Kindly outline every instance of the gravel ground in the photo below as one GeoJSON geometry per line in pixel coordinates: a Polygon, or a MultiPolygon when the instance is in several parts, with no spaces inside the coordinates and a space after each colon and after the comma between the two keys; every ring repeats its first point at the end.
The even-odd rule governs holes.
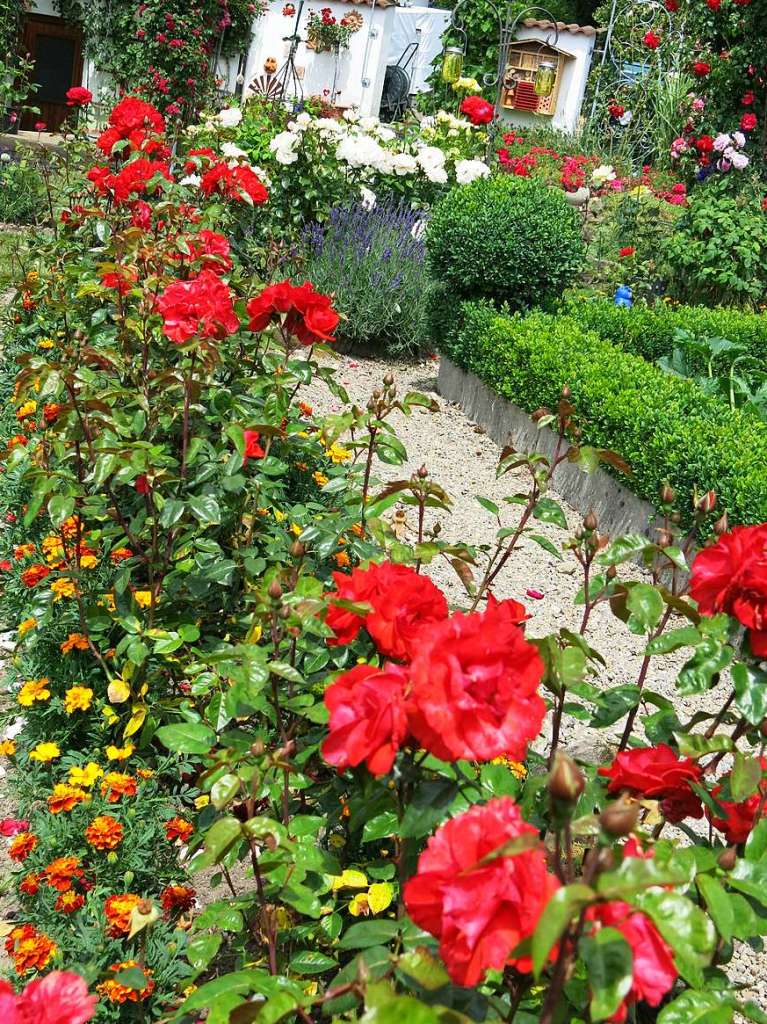
{"type": "MultiPolygon", "coordinates": [[[[526,471],[520,470],[495,479],[500,448],[454,404],[443,400],[436,390],[438,365],[434,360],[409,364],[342,356],[336,363],[338,380],[345,386],[352,401],[363,408],[375,387],[380,387],[386,373],[393,373],[400,396],[415,389],[436,398],[440,408],[436,414],[417,408],[409,418],[398,413],[391,421],[408,452],[407,464],[399,467],[378,463],[374,470],[381,480],[403,479],[425,464],[432,478],[446,489],[453,502],[451,515],[439,514],[442,539],[477,546],[494,541],[495,519],[477,503],[475,495],[485,496],[507,511],[503,525],[517,524],[516,506],[503,505],[503,498],[528,489],[526,471]]],[[[513,598],[525,604],[531,616],[526,628],[530,636],[542,636],[565,628],[579,630],[582,611],[573,604],[581,583],[580,569],[572,555],[559,562],[534,542],[524,539],[495,583],[494,592],[499,599],[513,598]],[[529,598],[530,589],[544,596],[538,600],[529,598]]],[[[611,613],[608,606],[599,606],[593,611],[585,637],[607,662],[592,681],[604,689],[636,681],[643,654],[643,639],[633,635],[611,613]]],[[[728,693],[722,684],[704,697],[682,698],[676,693],[674,681],[684,659],[682,655],[655,660],[645,688],[673,700],[681,722],[702,709],[718,711],[728,693]]],[[[620,735],[622,724],[598,732],[571,717],[563,721],[562,742],[571,753],[588,761],[605,760],[620,735]]],[[[743,997],[753,999],[767,1011],[767,954],[756,953],[747,946],[740,946],[729,972],[733,982],[746,986],[743,997]]],[[[427,570],[446,593],[451,604],[466,606],[466,594],[451,567],[439,561],[427,570]]],[[[338,411],[334,399],[318,387],[313,387],[310,399],[318,411],[338,411]]],[[[560,502],[571,530],[582,524],[582,516],[552,491],[549,495],[560,502]]],[[[565,535],[558,527],[537,523],[535,532],[548,537],[558,548],[565,535]]],[[[640,570],[632,566],[626,573],[635,579],[640,570]]]]}

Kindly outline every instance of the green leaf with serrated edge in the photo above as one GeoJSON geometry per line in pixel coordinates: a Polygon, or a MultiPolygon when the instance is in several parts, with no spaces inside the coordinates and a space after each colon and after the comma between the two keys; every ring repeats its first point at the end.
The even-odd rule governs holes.
{"type": "Polygon", "coordinates": [[[708,637],[704,638],[698,646],[694,655],[684,665],[678,676],[676,686],[681,695],[690,695],[705,692],[713,686],[718,676],[732,661],[734,652],[731,647],[722,643],[714,637],[708,637]]]}
{"type": "Polygon", "coordinates": [[[364,921],[353,925],[345,932],[339,943],[339,947],[343,949],[362,949],[388,943],[399,931],[399,923],[394,921],[382,919],[376,920],[364,921]]]}
{"type": "Polygon", "coordinates": [[[242,837],[242,827],[240,821],[230,816],[217,820],[205,834],[204,849],[201,854],[195,855],[190,864],[190,871],[195,872],[218,862],[242,837]]]}
{"type": "Polygon", "coordinates": [[[187,944],[185,952],[188,959],[193,968],[197,971],[205,970],[220,948],[224,937],[219,934],[211,934],[201,933],[192,936],[187,944]]]}
{"type": "Polygon", "coordinates": [[[295,953],[291,958],[289,964],[289,970],[294,973],[306,975],[320,974],[338,967],[337,961],[321,952],[313,950],[303,950],[295,953]]]}
{"type": "Polygon", "coordinates": [[[674,735],[678,743],[680,754],[686,756],[699,757],[714,752],[731,751],[735,745],[730,736],[723,735],[708,737],[702,734],[695,734],[680,732],[674,735]]]}
{"type": "Polygon", "coordinates": [[[601,928],[594,936],[584,936],[579,943],[579,953],[585,964],[591,993],[590,1013],[592,1022],[602,1021],[614,1015],[631,989],[633,974],[633,956],[629,944],[620,932],[610,927],[601,928]]]}
{"type": "Polygon", "coordinates": [[[405,953],[397,960],[397,969],[416,981],[423,988],[429,991],[441,988],[449,983],[449,977],[442,961],[431,955],[425,948],[421,947],[405,953]]]}
{"type": "Polygon", "coordinates": [[[363,829],[363,842],[371,842],[394,835],[398,832],[399,822],[396,812],[389,810],[382,813],[365,822],[363,829]]]}
{"type": "Polygon", "coordinates": [[[650,544],[646,536],[636,534],[627,534],[610,543],[595,559],[598,564],[608,566],[621,563],[636,557],[644,551],[650,544]]]}
{"type": "Polygon", "coordinates": [[[540,521],[556,525],[565,530],[568,528],[566,518],[560,505],[552,499],[544,497],[539,500],[533,510],[533,517],[540,521]]]}
{"type": "Polygon", "coordinates": [[[767,673],[740,662],[736,662],[731,669],[735,693],[735,703],[737,708],[750,724],[759,725],[767,715],[767,673]]]}
{"type": "Polygon", "coordinates": [[[757,862],[744,859],[739,859],[733,869],[727,876],[728,885],[733,888],[756,900],[762,906],[767,907],[767,862],[757,862]]]}
{"type": "Polygon", "coordinates": [[[528,540],[532,541],[538,545],[551,555],[561,561],[563,557],[562,552],[547,538],[541,535],[530,533],[526,535],[528,540]]]}
{"type": "Polygon", "coordinates": [[[764,818],[758,822],[751,832],[746,843],[745,850],[745,858],[749,861],[756,862],[767,861],[767,818],[764,818]]]}
{"type": "Polygon", "coordinates": [[[710,875],[702,874],[697,876],[696,883],[706,905],[707,910],[719,933],[725,941],[730,941],[733,936],[733,929],[735,925],[735,916],[731,899],[717,879],[710,875]]]}
{"type": "Polygon", "coordinates": [[[729,777],[732,798],[735,803],[741,803],[757,791],[762,778],[763,772],[759,759],[746,756],[738,751],[735,756],[734,764],[729,777]]]}
{"type": "Polygon", "coordinates": [[[557,890],[547,904],[545,913],[541,915],[532,937],[531,953],[534,975],[538,977],[547,961],[552,950],[572,921],[595,897],[594,891],[586,885],[575,883],[557,890]]]}
{"type": "Polygon", "coordinates": [[[500,514],[500,509],[496,504],[489,499],[481,496],[475,495],[475,499],[486,511],[490,512],[493,516],[498,517],[500,514]]]}
{"type": "Polygon", "coordinates": [[[657,626],[664,609],[664,601],[658,590],[648,584],[639,583],[629,588],[626,600],[626,606],[630,613],[627,625],[631,632],[640,635],[649,633],[657,626]]]}
{"type": "Polygon", "coordinates": [[[720,993],[692,991],[686,991],[662,1009],[657,1019],[659,1024],[730,1024],[733,1017],[733,1007],[723,1000],[720,993]]]}
{"type": "Polygon", "coordinates": [[[683,885],[692,880],[691,866],[677,858],[665,865],[657,863],[655,859],[625,858],[615,870],[602,873],[597,882],[597,889],[600,895],[612,899],[627,899],[640,890],[663,885],[683,885]]]}
{"type": "Polygon", "coordinates": [[[645,653],[651,656],[668,654],[686,646],[697,646],[701,639],[701,633],[693,625],[665,632],[658,637],[650,641],[647,645],[645,653]]]}

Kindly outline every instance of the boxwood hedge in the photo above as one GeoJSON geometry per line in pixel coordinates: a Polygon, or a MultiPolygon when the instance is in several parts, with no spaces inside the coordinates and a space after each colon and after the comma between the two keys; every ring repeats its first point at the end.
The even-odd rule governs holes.
{"type": "Polygon", "coordinates": [[[666,374],[645,360],[610,344],[595,331],[586,330],[574,316],[552,316],[538,311],[525,317],[501,315],[487,306],[465,303],[461,310],[461,327],[451,332],[442,350],[459,365],[473,372],[503,396],[530,412],[543,405],[554,406],[565,383],[570,386],[584,433],[584,443],[615,450],[628,461],[634,474],[627,485],[642,498],[656,502],[660,487],[668,481],[682,498],[680,510],[686,516],[693,490],[715,489],[733,523],[748,524],[767,522],[767,424],[750,414],[730,411],[724,403],[704,395],[692,381],[666,374]]]}

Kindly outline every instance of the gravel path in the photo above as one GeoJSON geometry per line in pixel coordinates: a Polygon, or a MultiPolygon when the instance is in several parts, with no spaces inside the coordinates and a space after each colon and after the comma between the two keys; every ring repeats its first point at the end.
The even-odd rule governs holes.
{"type": "MultiPolygon", "coordinates": [[[[338,380],[346,387],[351,400],[362,408],[388,372],[393,373],[400,395],[415,389],[436,398],[440,408],[437,414],[418,409],[409,417],[397,414],[391,421],[408,452],[407,464],[399,467],[378,463],[374,470],[381,480],[403,479],[425,464],[432,478],[446,489],[453,502],[452,515],[439,514],[442,539],[477,546],[494,542],[496,521],[476,500],[476,494],[489,498],[504,510],[504,526],[517,524],[516,506],[503,504],[503,498],[528,489],[527,472],[521,469],[496,480],[499,447],[455,405],[442,399],[436,390],[438,364],[433,360],[408,365],[346,356],[336,362],[338,380]]],[[[560,563],[533,541],[523,539],[493,589],[497,598],[513,598],[524,603],[532,617],[527,625],[528,635],[543,636],[565,627],[576,632],[580,626],[582,611],[573,602],[582,582],[580,568],[571,554],[560,563]],[[530,589],[544,595],[541,599],[530,599],[530,589]]],[[[604,604],[593,611],[586,636],[607,663],[591,681],[603,689],[636,681],[643,654],[643,639],[632,635],[604,604]]],[[[675,692],[674,679],[685,657],[662,657],[653,664],[645,687],[673,701],[681,722],[700,710],[719,710],[727,693],[722,684],[704,697],[682,698],[675,692]]],[[[597,731],[569,716],[563,721],[562,742],[572,754],[592,763],[607,759],[622,730],[622,724],[597,731]]],[[[743,994],[767,1010],[767,956],[741,945],[728,973],[734,982],[750,987],[743,994]]],[[[430,574],[455,605],[466,605],[466,594],[452,569],[441,560],[428,568],[430,574]]],[[[318,410],[339,411],[327,393],[314,387],[310,399],[318,410]]],[[[581,516],[553,491],[549,495],[560,502],[571,530],[582,524],[581,516]]],[[[565,536],[559,528],[536,522],[536,532],[548,537],[558,548],[565,536]]],[[[640,570],[633,566],[626,573],[635,579],[640,570]]]]}

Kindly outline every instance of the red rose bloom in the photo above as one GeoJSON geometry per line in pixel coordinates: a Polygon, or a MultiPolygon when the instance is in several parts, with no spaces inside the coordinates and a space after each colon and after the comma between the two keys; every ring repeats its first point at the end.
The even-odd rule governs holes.
{"type": "Polygon", "coordinates": [[[149,182],[158,175],[168,181],[173,181],[167,163],[142,157],[125,164],[117,174],[112,174],[107,166],[95,166],[88,171],[86,176],[95,186],[98,193],[103,196],[112,195],[117,204],[129,201],[132,194],[140,194],[148,188],[149,182]]]}
{"type": "Polygon", "coordinates": [[[441,956],[454,983],[464,986],[476,985],[488,969],[502,969],[517,946],[532,934],[550,898],[560,884],[547,870],[545,853],[540,845],[511,856],[499,856],[483,864],[482,860],[508,842],[524,835],[536,836],[537,830],[522,819],[519,809],[509,797],[502,797],[476,807],[444,823],[430,839],[419,859],[417,874],[405,884],[404,899],[408,913],[417,925],[439,939],[441,956]]]}
{"type": "Polygon", "coordinates": [[[260,435],[257,431],[251,430],[244,430],[245,449],[243,458],[245,463],[252,458],[264,458],[266,453],[259,443],[260,439],[260,435]]]}
{"type": "Polygon", "coordinates": [[[198,238],[188,240],[188,246],[190,250],[190,258],[195,261],[199,261],[204,267],[208,267],[216,273],[221,274],[232,268],[232,261],[230,255],[230,244],[226,237],[216,232],[204,228],[199,234],[198,238]]]}
{"type": "Polygon", "coordinates": [[[356,603],[369,603],[373,609],[366,615],[359,615],[331,603],[325,621],[337,636],[327,641],[329,645],[346,645],[354,639],[364,625],[382,655],[406,661],[413,655],[418,635],[422,629],[447,618],[448,606],[445,597],[432,581],[410,567],[386,562],[372,565],[365,569],[355,568],[351,574],[333,573],[338,589],[329,599],[338,598],[356,603]]]}
{"type": "Polygon", "coordinates": [[[657,49],[660,45],[662,41],[662,37],[658,34],[651,30],[650,30],[644,34],[643,40],[644,44],[649,48],[653,50],[657,49]]]}
{"type": "MultiPolygon", "coordinates": [[[[268,201],[268,191],[253,170],[246,165],[240,164],[230,167],[225,161],[217,161],[202,175],[200,187],[205,195],[219,194],[228,199],[249,202],[254,205],[260,205],[268,201]]],[[[193,151],[190,155],[208,156],[207,151],[193,151]]]]}
{"type": "Polygon", "coordinates": [[[153,135],[160,136],[165,132],[165,122],[161,113],[149,103],[132,96],[125,96],[113,109],[109,118],[109,124],[97,141],[98,146],[107,157],[112,154],[115,144],[123,140],[128,140],[130,149],[143,150],[147,153],[162,151],[167,156],[167,149],[161,141],[149,137],[153,135]]]}
{"type": "Polygon", "coordinates": [[[609,901],[589,908],[586,913],[586,920],[594,925],[594,933],[602,927],[616,928],[630,946],[633,960],[631,989],[611,1021],[621,1022],[627,1019],[627,1008],[635,1002],[642,1001],[653,1007],[659,1006],[664,997],[671,989],[678,976],[671,949],[660,934],[651,919],[628,904],[618,901],[609,901]]]}
{"type": "Polygon", "coordinates": [[[405,688],[409,677],[404,666],[388,663],[381,670],[368,665],[359,665],[341,675],[325,692],[325,703],[330,715],[328,736],[322,745],[322,754],[326,761],[341,770],[364,763],[373,775],[384,775],[390,771],[397,753],[408,734],[405,700],[405,688]]]}
{"type": "Polygon", "coordinates": [[[699,783],[701,779],[701,767],[690,758],[681,759],[668,745],[660,744],[656,747],[629,750],[618,754],[609,768],[599,768],[598,774],[609,779],[608,792],[612,794],[624,789],[648,798],[660,800],[663,813],[670,822],[678,822],[687,816],[701,818],[703,813],[700,800],[690,788],[689,782],[699,783]]]}
{"type": "Polygon", "coordinates": [[[759,657],[767,657],[767,523],[756,526],[738,527],[719,537],[715,544],[699,552],[693,563],[691,577],[690,592],[703,615],[713,615],[723,611],[733,616],[750,631],[751,650],[759,657]]]}
{"type": "Polygon", "coordinates": [[[460,106],[460,112],[465,114],[474,125],[488,124],[493,120],[494,112],[494,106],[486,100],[479,96],[474,95],[465,97],[460,106]]]}
{"type": "Polygon", "coordinates": [[[694,74],[698,77],[705,77],[711,73],[711,65],[704,61],[699,61],[694,63],[693,68],[694,74]]]}
{"type": "MultiPolygon", "coordinates": [[[[763,777],[758,790],[744,801],[737,803],[730,801],[722,800],[719,795],[722,791],[721,784],[714,788],[712,795],[725,812],[725,817],[721,818],[713,816],[712,812],[706,807],[706,814],[714,828],[723,833],[728,844],[733,845],[745,842],[756,823],[756,817],[767,790],[767,778],[763,777]]],[[[767,772],[767,758],[761,757],[761,764],[763,772],[767,772]]]]}
{"type": "Polygon", "coordinates": [[[664,6],[669,13],[676,13],[679,9],[679,5],[678,0],[665,0],[664,6]]]}
{"type": "Polygon", "coordinates": [[[697,139],[694,144],[698,152],[702,154],[707,154],[713,151],[714,140],[712,136],[704,134],[697,139]]]}
{"type": "Polygon", "coordinates": [[[713,11],[718,11],[721,7],[721,0],[706,0],[707,6],[713,11]]]}
{"type": "Polygon", "coordinates": [[[619,258],[625,258],[630,257],[636,253],[636,248],[632,246],[628,246],[620,249],[619,252],[619,258]]]}
{"type": "Polygon", "coordinates": [[[752,90],[748,90],[741,99],[741,104],[744,106],[750,106],[754,104],[755,100],[755,94],[752,90]]]}
{"type": "Polygon", "coordinates": [[[745,132],[751,131],[756,128],[758,121],[757,116],[750,112],[745,114],[741,117],[740,124],[741,130],[745,132]]]}
{"type": "Polygon", "coordinates": [[[514,601],[497,602],[492,599],[483,613],[458,614],[421,631],[411,666],[411,690],[408,708],[411,730],[418,741],[436,757],[449,762],[460,759],[486,761],[504,754],[516,760],[524,760],[528,744],[539,734],[545,713],[545,703],[537,691],[543,672],[543,663],[536,648],[526,640],[519,624],[524,616],[524,609],[514,601]]]}
{"type": "Polygon", "coordinates": [[[234,311],[230,289],[212,270],[205,269],[197,277],[184,281],[177,281],[168,286],[157,300],[157,307],[163,318],[163,330],[167,338],[177,343],[184,343],[197,336],[219,340],[237,331],[240,325],[239,320],[234,311]]]}
{"type": "Polygon", "coordinates": [[[85,106],[91,103],[93,99],[93,95],[91,91],[86,88],[80,86],[76,86],[69,89],[66,94],[67,106],[74,107],[74,106],[81,107],[85,106]]]}
{"type": "Polygon", "coordinates": [[[332,299],[317,292],[309,281],[300,286],[294,286],[286,280],[266,288],[248,303],[247,308],[250,317],[249,329],[254,332],[263,331],[272,321],[279,320],[285,333],[296,337],[301,344],[309,346],[319,341],[334,341],[333,333],[340,320],[340,316],[332,307],[332,299]]]}

